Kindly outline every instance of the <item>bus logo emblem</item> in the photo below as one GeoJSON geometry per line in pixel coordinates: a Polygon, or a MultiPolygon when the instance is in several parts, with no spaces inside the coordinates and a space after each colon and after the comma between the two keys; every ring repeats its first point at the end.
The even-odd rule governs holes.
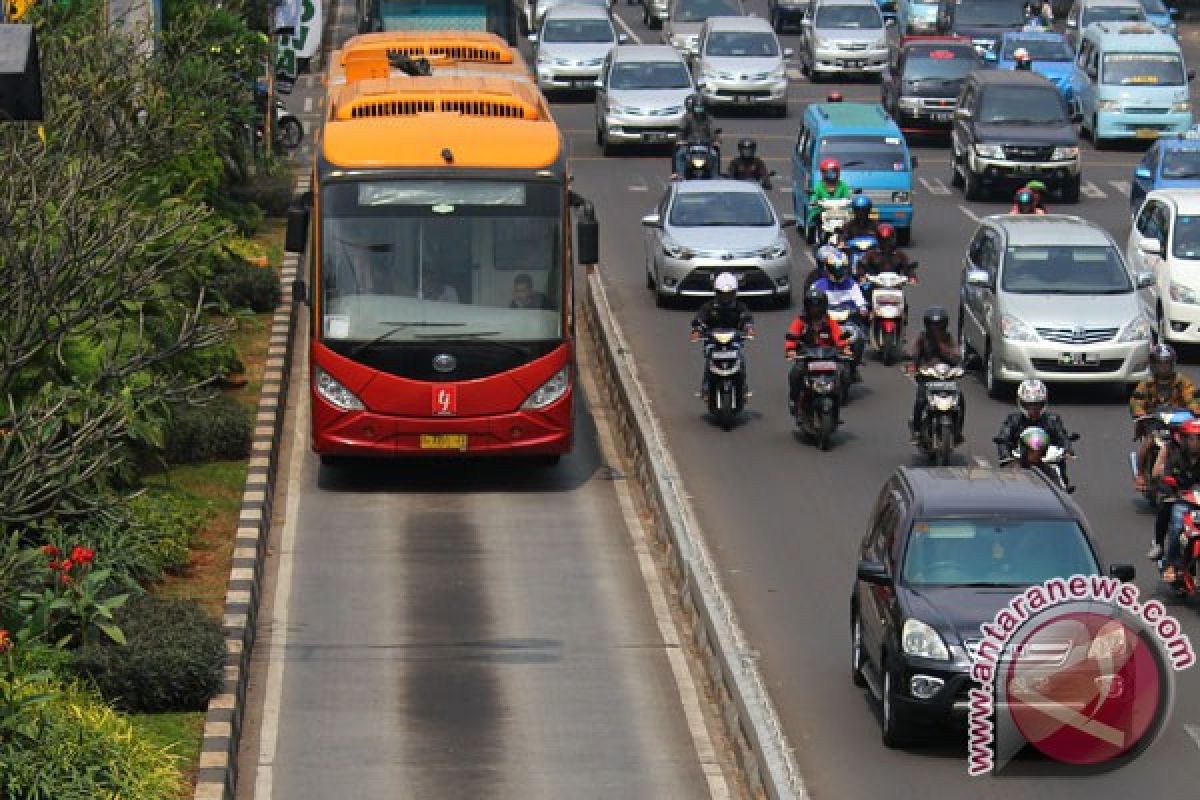
{"type": "Polygon", "coordinates": [[[457,360],[453,355],[444,353],[435,356],[432,363],[433,369],[440,373],[448,373],[454,371],[457,366],[457,360]]]}
{"type": "Polygon", "coordinates": [[[433,389],[433,416],[455,416],[457,412],[456,407],[456,387],[452,386],[435,386],[433,389]]]}

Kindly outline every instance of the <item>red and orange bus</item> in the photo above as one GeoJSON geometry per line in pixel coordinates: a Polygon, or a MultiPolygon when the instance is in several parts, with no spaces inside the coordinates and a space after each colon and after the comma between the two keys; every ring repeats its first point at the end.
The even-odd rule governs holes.
{"type": "Polygon", "coordinates": [[[289,213],[288,250],[307,253],[307,283],[299,287],[311,310],[309,341],[313,448],[326,462],[348,456],[527,455],[553,463],[573,445],[575,371],[574,367],[571,208],[583,207],[576,239],[581,263],[596,262],[597,226],[589,205],[568,189],[567,156],[563,139],[537,86],[512,68],[524,62],[500,37],[479,33],[397,33],[356,36],[333,58],[324,121],[314,165],[312,194],[289,213]],[[389,52],[429,57],[429,74],[400,74],[388,64],[389,52]]]}

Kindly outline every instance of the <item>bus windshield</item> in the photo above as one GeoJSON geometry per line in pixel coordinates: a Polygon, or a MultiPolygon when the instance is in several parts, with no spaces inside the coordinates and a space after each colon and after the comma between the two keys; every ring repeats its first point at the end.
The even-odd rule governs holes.
{"type": "Polygon", "coordinates": [[[385,337],[388,342],[448,340],[543,341],[562,338],[561,187],[542,183],[452,180],[380,180],[332,183],[323,188],[320,258],[321,336],[324,341],[370,341],[385,337]]]}
{"type": "Polygon", "coordinates": [[[515,44],[515,13],[509,0],[374,0],[374,18],[368,30],[401,31],[465,30],[490,32],[499,35],[511,44],[515,44]]]}

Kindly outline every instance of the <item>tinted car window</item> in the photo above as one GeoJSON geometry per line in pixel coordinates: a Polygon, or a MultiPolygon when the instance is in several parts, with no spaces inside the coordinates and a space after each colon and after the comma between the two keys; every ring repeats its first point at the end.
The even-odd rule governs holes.
{"type": "Polygon", "coordinates": [[[748,192],[694,192],[677,196],[670,213],[670,225],[680,227],[734,226],[769,226],[774,224],[774,217],[764,197],[756,193],[748,192]]]}
{"type": "Polygon", "coordinates": [[[1082,15],[1080,27],[1085,28],[1092,23],[1112,21],[1139,21],[1144,19],[1144,13],[1140,7],[1118,6],[1090,6],[1082,15]]]}
{"type": "Polygon", "coordinates": [[[1023,47],[1029,54],[1032,61],[1067,62],[1072,61],[1074,56],[1069,46],[1064,40],[1030,39],[1010,38],[1006,41],[1001,57],[1005,60],[1012,60],[1016,50],[1023,47]]]}
{"type": "Polygon", "coordinates": [[[1172,86],[1183,85],[1185,81],[1182,59],[1178,55],[1166,54],[1109,53],[1103,57],[1102,83],[1112,85],[1139,85],[1172,86]]]}
{"type": "Polygon", "coordinates": [[[1176,217],[1172,253],[1175,258],[1186,260],[1200,260],[1200,216],[1183,215],[1176,217]]]}
{"type": "Polygon", "coordinates": [[[543,28],[542,41],[547,42],[561,42],[565,43],[588,42],[600,43],[615,41],[615,36],[612,27],[606,20],[584,19],[551,19],[546,21],[543,28]]]}
{"type": "Polygon", "coordinates": [[[1074,520],[1047,520],[954,518],[920,520],[913,525],[904,554],[901,582],[910,586],[1022,586],[1040,583],[1055,577],[1067,577],[1077,574],[1097,574],[1098,566],[1082,530],[1074,520]]]}
{"type": "Polygon", "coordinates": [[[732,3],[727,0],[678,0],[675,6],[672,18],[678,22],[702,22],[713,16],[741,16],[740,10],[732,3]]]}
{"type": "Polygon", "coordinates": [[[1042,89],[1025,86],[993,86],[983,93],[979,121],[985,123],[1005,123],[1054,125],[1059,124],[1066,125],[1067,121],[1060,96],[1053,88],[1042,89]]]}
{"type": "Polygon", "coordinates": [[[613,69],[610,80],[610,88],[619,90],[652,89],[673,89],[690,87],[689,73],[682,64],[675,62],[626,62],[617,64],[613,69]]]}
{"type": "Polygon", "coordinates": [[[1005,291],[1016,293],[1057,294],[1115,294],[1129,292],[1132,288],[1128,274],[1116,250],[1107,246],[1078,246],[1054,245],[1008,247],[1005,259],[1002,286],[1005,291]]]}
{"type": "Polygon", "coordinates": [[[829,29],[844,29],[883,28],[883,22],[882,17],[876,7],[861,5],[825,5],[818,9],[814,22],[816,28],[829,29]]]}
{"type": "Polygon", "coordinates": [[[818,159],[835,158],[840,162],[842,170],[865,171],[906,171],[907,165],[900,137],[870,136],[827,136],[820,140],[818,159]]]}
{"type": "Polygon", "coordinates": [[[963,78],[973,69],[979,66],[979,60],[973,48],[969,51],[962,48],[926,48],[910,51],[905,62],[904,76],[909,79],[943,79],[951,81],[963,78]]]}
{"type": "Polygon", "coordinates": [[[1161,0],[1140,0],[1140,4],[1147,14],[1166,15],[1169,13],[1167,8],[1161,0]]]}
{"type": "Polygon", "coordinates": [[[779,52],[774,35],[768,33],[742,32],[714,32],[708,37],[705,54],[712,56],[725,57],[747,56],[752,57],[764,57],[777,56],[779,52]]]}
{"type": "Polygon", "coordinates": [[[1010,28],[1020,27],[1024,23],[1023,2],[1019,0],[961,0],[953,6],[955,23],[959,25],[985,27],[1010,28]]]}
{"type": "Polygon", "coordinates": [[[1200,178],[1200,151],[1168,151],[1163,157],[1162,179],[1191,179],[1200,178]]]}

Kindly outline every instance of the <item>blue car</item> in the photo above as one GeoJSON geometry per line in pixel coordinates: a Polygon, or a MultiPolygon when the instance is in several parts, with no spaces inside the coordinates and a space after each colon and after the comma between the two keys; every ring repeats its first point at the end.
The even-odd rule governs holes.
{"type": "Polygon", "coordinates": [[[1183,134],[1161,138],[1151,146],[1134,170],[1130,196],[1131,213],[1136,213],[1150,191],[1163,188],[1200,188],[1200,126],[1183,134]]]}
{"type": "Polygon", "coordinates": [[[1178,13],[1178,9],[1167,7],[1162,0],[1140,0],[1148,22],[1149,22],[1162,31],[1178,38],[1178,32],[1177,25],[1174,19],[1178,13]]]}
{"type": "Polygon", "coordinates": [[[1026,31],[1004,33],[997,53],[988,53],[984,59],[998,69],[1015,69],[1014,53],[1022,47],[1029,53],[1034,71],[1044,76],[1054,83],[1068,104],[1072,97],[1071,78],[1074,54],[1062,33],[1026,31]]]}

